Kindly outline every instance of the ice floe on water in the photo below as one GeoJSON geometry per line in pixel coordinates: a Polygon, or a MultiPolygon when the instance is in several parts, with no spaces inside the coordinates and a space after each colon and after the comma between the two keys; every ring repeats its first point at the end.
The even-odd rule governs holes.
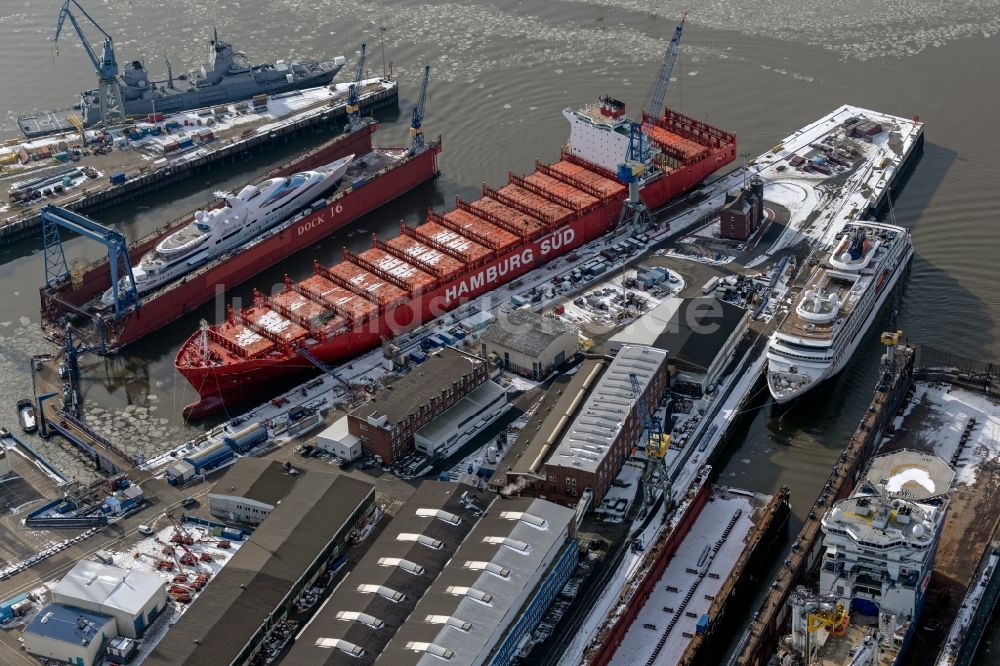
{"type": "MultiPolygon", "coordinates": [[[[30,358],[35,355],[56,353],[56,347],[44,337],[39,325],[22,316],[18,322],[0,330],[0,377],[5,378],[0,384],[0,404],[10,411],[0,414],[0,426],[5,426],[27,441],[68,478],[86,481],[96,477],[93,464],[67,442],[58,436],[45,440],[38,436],[22,434],[15,426],[17,418],[13,408],[19,399],[31,397],[33,391],[30,369],[30,358]]],[[[96,400],[85,400],[84,421],[101,435],[120,446],[129,453],[138,453],[147,459],[190,437],[173,420],[160,416],[154,394],[146,395],[145,386],[141,392],[135,392],[128,399],[133,403],[118,407],[100,406],[96,400]]],[[[84,390],[86,394],[89,378],[88,363],[95,362],[97,367],[103,368],[104,360],[94,361],[94,357],[88,357],[83,360],[84,390]]]]}
{"type": "Polygon", "coordinates": [[[642,14],[653,14],[669,19],[679,18],[684,11],[689,11],[689,22],[721,30],[729,30],[760,37],[807,43],[837,52],[843,57],[864,60],[888,56],[900,57],[917,54],[930,47],[940,47],[953,40],[978,36],[992,37],[1000,31],[1000,0],[972,0],[956,3],[933,0],[827,0],[821,3],[798,0],[701,0],[697,2],[651,3],[647,0],[561,0],[567,2],[621,9],[642,14]]]}

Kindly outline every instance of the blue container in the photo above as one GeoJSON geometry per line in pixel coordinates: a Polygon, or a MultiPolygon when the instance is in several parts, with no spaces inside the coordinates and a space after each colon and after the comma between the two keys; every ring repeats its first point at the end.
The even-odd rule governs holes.
{"type": "Polygon", "coordinates": [[[242,531],[229,528],[224,528],[221,532],[222,537],[231,541],[241,541],[245,539],[245,535],[242,531]]]}
{"type": "Polygon", "coordinates": [[[189,137],[178,141],[178,149],[184,149],[189,148],[194,146],[193,138],[189,137]]]}
{"type": "Polygon", "coordinates": [[[125,173],[121,171],[117,171],[119,172],[112,173],[109,178],[111,185],[119,185],[125,183],[126,180],[125,173]]]}
{"type": "Polygon", "coordinates": [[[409,353],[410,360],[417,364],[423,363],[427,359],[426,355],[421,352],[414,351],[409,353]]]}
{"type": "Polygon", "coordinates": [[[703,614],[699,619],[696,626],[696,630],[697,634],[704,634],[707,630],[710,623],[710,619],[707,614],[703,614]]]}
{"type": "Polygon", "coordinates": [[[13,618],[13,607],[17,604],[27,599],[28,593],[22,593],[0,603],[0,622],[5,622],[13,618]]]}
{"type": "Polygon", "coordinates": [[[204,470],[212,469],[234,457],[234,453],[232,449],[223,442],[218,442],[183,459],[194,467],[195,473],[199,473],[204,470]]]}

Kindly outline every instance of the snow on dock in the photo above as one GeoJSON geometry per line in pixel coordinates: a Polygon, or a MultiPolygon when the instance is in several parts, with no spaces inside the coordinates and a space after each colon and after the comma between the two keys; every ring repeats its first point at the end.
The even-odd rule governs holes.
{"type": "Polygon", "coordinates": [[[637,662],[664,666],[679,663],[691,637],[695,635],[699,618],[708,611],[714,597],[732,571],[746,544],[747,538],[754,526],[754,514],[761,502],[746,494],[729,492],[719,488],[703,509],[626,634],[610,664],[626,666],[637,662]]]}

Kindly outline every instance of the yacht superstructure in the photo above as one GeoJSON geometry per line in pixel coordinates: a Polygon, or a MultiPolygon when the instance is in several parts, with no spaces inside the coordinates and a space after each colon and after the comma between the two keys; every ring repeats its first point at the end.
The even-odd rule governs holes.
{"type": "MultiPolygon", "coordinates": [[[[329,164],[285,177],[271,178],[260,183],[247,185],[238,194],[216,193],[225,205],[214,209],[197,211],[191,223],[165,237],[132,268],[136,288],[140,296],[178,278],[219,255],[246,244],[324,195],[334,188],[346,172],[354,157],[350,155],[329,164]]],[[[101,299],[107,306],[112,303],[113,295],[110,288],[101,299]]]]}
{"type": "Polygon", "coordinates": [[[781,666],[894,666],[905,651],[922,610],[933,567],[948,504],[948,494],[956,474],[942,459],[912,450],[901,450],[874,458],[859,488],[848,498],[835,503],[822,518],[824,552],[817,595],[801,586],[790,598],[792,631],[778,651],[781,666]]]}

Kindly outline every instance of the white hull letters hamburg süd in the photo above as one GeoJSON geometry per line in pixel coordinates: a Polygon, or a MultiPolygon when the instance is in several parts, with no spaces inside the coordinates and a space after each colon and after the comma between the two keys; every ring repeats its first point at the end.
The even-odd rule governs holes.
{"type": "MultiPolygon", "coordinates": [[[[532,266],[535,260],[535,248],[531,246],[504,258],[499,262],[463,279],[457,284],[448,287],[445,291],[445,301],[449,303],[468,294],[473,293],[487,285],[491,285],[509,274],[532,266]]],[[[555,232],[541,241],[538,245],[538,252],[540,257],[544,257],[553,252],[570,245],[575,240],[575,231],[571,226],[555,232]]]]}
{"type": "Polygon", "coordinates": [[[813,272],[791,311],[769,340],[767,350],[769,390],[776,401],[782,403],[794,399],[841,370],[852,356],[912,255],[909,233],[901,227],[870,222],[856,222],[846,226],[829,255],[813,272]]]}
{"type": "MultiPolygon", "coordinates": [[[[132,268],[137,291],[141,295],[176,279],[218,256],[247,244],[328,193],[339,183],[355,156],[351,155],[326,165],[286,177],[271,178],[257,185],[247,185],[237,194],[221,193],[217,195],[226,202],[222,207],[206,211],[198,210],[191,223],[165,237],[132,268]]],[[[110,288],[101,299],[106,306],[114,302],[110,288]]]]}

